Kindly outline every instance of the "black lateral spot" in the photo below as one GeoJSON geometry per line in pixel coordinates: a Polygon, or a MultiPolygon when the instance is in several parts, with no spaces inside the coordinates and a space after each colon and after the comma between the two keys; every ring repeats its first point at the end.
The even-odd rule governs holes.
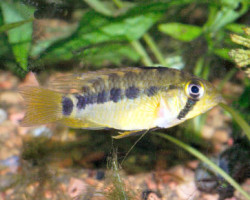
{"type": "Polygon", "coordinates": [[[117,88],[112,88],[110,91],[110,100],[112,100],[114,102],[118,102],[121,98],[121,89],[117,88]]]}
{"type": "Polygon", "coordinates": [[[139,88],[134,87],[136,86],[132,86],[128,88],[127,88],[125,92],[127,98],[132,99],[137,98],[139,94],[140,91],[139,88]]]}
{"type": "Polygon", "coordinates": [[[85,96],[86,102],[86,104],[93,104],[97,102],[98,96],[97,94],[91,94],[93,95],[89,95],[85,96]]]}
{"type": "Polygon", "coordinates": [[[147,89],[146,90],[146,95],[150,97],[155,95],[159,90],[159,88],[155,86],[152,86],[147,89]]]}
{"type": "Polygon", "coordinates": [[[97,98],[97,103],[99,104],[107,102],[108,98],[108,95],[106,91],[104,90],[100,92],[99,91],[97,98]]]}
{"type": "Polygon", "coordinates": [[[78,101],[77,104],[77,108],[80,109],[84,109],[86,105],[87,101],[86,103],[86,98],[83,96],[77,94],[77,95],[74,96],[76,97],[78,101]]]}
{"type": "Polygon", "coordinates": [[[71,99],[67,97],[63,97],[62,100],[62,111],[63,115],[70,115],[73,109],[73,103],[71,99]]]}

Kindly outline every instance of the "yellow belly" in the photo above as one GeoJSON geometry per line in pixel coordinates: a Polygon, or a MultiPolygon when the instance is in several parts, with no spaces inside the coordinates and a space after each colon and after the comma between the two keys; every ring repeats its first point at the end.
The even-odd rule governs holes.
{"type": "Polygon", "coordinates": [[[139,98],[132,100],[125,99],[120,101],[116,103],[112,102],[108,102],[103,104],[95,104],[87,106],[85,109],[76,113],[76,118],[86,119],[101,126],[123,130],[134,130],[149,129],[155,127],[155,121],[157,117],[157,109],[159,102],[159,97],[155,96],[150,98],[149,97],[139,98]]]}

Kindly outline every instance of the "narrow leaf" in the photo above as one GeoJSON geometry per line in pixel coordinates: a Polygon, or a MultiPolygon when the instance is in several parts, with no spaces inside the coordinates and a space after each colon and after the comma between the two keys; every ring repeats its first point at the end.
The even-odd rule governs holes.
{"type": "Polygon", "coordinates": [[[219,174],[227,181],[247,199],[250,199],[250,197],[235,180],[228,175],[224,170],[219,167],[214,163],[208,159],[205,155],[201,153],[192,147],[184,143],[177,139],[165,134],[161,133],[155,133],[159,136],[168,140],[182,148],[208,165],[208,166],[219,174]]]}
{"type": "Polygon", "coordinates": [[[12,29],[20,26],[29,22],[31,22],[34,20],[32,19],[27,19],[29,20],[25,20],[18,22],[7,24],[0,26],[0,33],[11,30],[12,29]]]}
{"type": "Polygon", "coordinates": [[[205,25],[204,26],[204,31],[207,32],[216,32],[224,26],[233,22],[238,18],[247,12],[248,10],[249,5],[248,0],[235,0],[231,1],[223,0],[222,5],[218,4],[219,5],[214,4],[210,4],[210,8],[208,19],[205,25]],[[240,7],[240,9],[239,10],[236,8],[240,7]]]}
{"type": "Polygon", "coordinates": [[[222,58],[227,60],[231,61],[233,60],[229,57],[229,53],[230,49],[226,48],[221,48],[219,49],[214,49],[214,53],[222,58]]]}
{"type": "MultiPolygon", "coordinates": [[[[32,24],[33,23],[29,22],[14,28],[10,29],[7,33],[9,43],[11,44],[12,50],[15,57],[16,61],[21,67],[23,70],[27,70],[28,58],[29,50],[31,45],[32,35],[32,24]]],[[[22,22],[27,19],[27,15],[22,14],[25,12],[30,12],[31,14],[31,11],[27,9],[28,8],[23,5],[16,4],[12,4],[5,2],[1,2],[1,6],[4,20],[4,23],[7,27],[8,23],[11,26],[10,24],[15,23],[22,22]]]]}
{"type": "Polygon", "coordinates": [[[202,30],[200,27],[196,26],[183,24],[177,23],[166,23],[168,24],[163,24],[159,25],[159,30],[164,33],[174,38],[182,41],[189,42],[195,39],[201,35],[202,31],[202,30]]]}
{"type": "Polygon", "coordinates": [[[111,12],[114,10],[112,10],[108,7],[106,3],[109,3],[107,2],[101,2],[98,0],[84,0],[89,6],[95,10],[95,11],[108,16],[112,16],[114,12],[111,12]]]}
{"type": "Polygon", "coordinates": [[[232,117],[242,129],[245,133],[249,140],[250,140],[250,127],[246,121],[241,117],[239,113],[232,108],[226,105],[226,104],[221,103],[219,104],[225,111],[229,112],[232,117]]]}

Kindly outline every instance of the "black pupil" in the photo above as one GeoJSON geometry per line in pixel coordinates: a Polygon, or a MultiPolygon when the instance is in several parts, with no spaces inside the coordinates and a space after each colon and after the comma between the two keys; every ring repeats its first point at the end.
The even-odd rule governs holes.
{"type": "Polygon", "coordinates": [[[198,87],[194,85],[194,86],[191,87],[191,91],[194,95],[195,94],[199,93],[199,88],[198,87]]]}

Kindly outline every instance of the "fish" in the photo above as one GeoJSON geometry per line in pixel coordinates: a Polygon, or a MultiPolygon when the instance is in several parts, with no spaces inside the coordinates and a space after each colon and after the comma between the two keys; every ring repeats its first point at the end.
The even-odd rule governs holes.
{"type": "Polygon", "coordinates": [[[111,69],[106,69],[78,74],[62,75],[50,83],[50,88],[38,87],[24,87],[20,89],[20,93],[24,99],[26,106],[26,113],[21,126],[30,126],[39,125],[57,122],[73,128],[78,128],[94,130],[109,129],[116,129],[122,132],[115,138],[121,138],[157,128],[170,128],[207,111],[215,106],[223,100],[222,96],[211,83],[184,71],[160,66],[161,67],[131,67],[111,69]]]}

